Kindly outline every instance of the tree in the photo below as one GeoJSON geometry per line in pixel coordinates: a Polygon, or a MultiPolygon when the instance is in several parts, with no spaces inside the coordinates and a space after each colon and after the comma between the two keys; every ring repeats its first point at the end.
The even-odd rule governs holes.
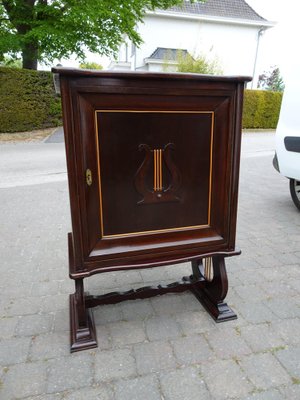
{"type": "Polygon", "coordinates": [[[0,66],[14,68],[22,68],[22,63],[21,59],[15,58],[13,58],[5,56],[0,61],[0,66]]]}
{"type": "Polygon", "coordinates": [[[83,61],[85,62],[80,63],[79,68],[84,69],[101,70],[103,69],[103,67],[102,65],[95,62],[83,61]]]}
{"type": "Polygon", "coordinates": [[[263,74],[259,75],[258,84],[258,88],[261,88],[266,90],[282,92],[283,91],[285,86],[282,78],[280,72],[279,68],[275,66],[276,67],[271,67],[272,69],[266,73],[266,70],[263,74]]]}
{"type": "Polygon", "coordinates": [[[195,58],[188,54],[184,55],[183,53],[179,53],[177,58],[178,60],[178,72],[185,72],[205,74],[211,74],[213,75],[222,74],[222,69],[221,69],[217,59],[209,60],[205,55],[201,55],[195,58]]]}
{"type": "Polygon", "coordinates": [[[175,5],[181,4],[184,0],[52,0],[0,0],[0,59],[5,56],[16,57],[21,53],[23,68],[36,69],[38,61],[48,62],[75,54],[82,60],[86,50],[103,55],[107,55],[116,52],[125,35],[137,45],[143,41],[135,29],[138,22],[142,21],[145,12],[157,8],[165,9],[175,5]]]}

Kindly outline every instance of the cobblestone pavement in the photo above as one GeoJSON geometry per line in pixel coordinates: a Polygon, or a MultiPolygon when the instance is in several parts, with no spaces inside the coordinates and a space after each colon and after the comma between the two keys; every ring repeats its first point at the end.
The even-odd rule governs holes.
{"type": "MultiPolygon", "coordinates": [[[[0,193],[1,200],[0,327],[0,399],[66,400],[193,400],[220,399],[259,400],[300,399],[300,216],[289,196],[288,181],[274,170],[271,164],[272,157],[267,148],[260,153],[252,153],[251,146],[243,152],[241,174],[237,243],[243,255],[227,260],[229,280],[228,302],[238,314],[238,320],[216,325],[191,294],[185,293],[98,307],[94,312],[97,328],[99,348],[69,355],[69,340],[68,294],[73,291],[73,282],[68,279],[67,234],[70,228],[67,181],[62,181],[3,188],[0,193]]],[[[97,275],[87,280],[89,290],[96,293],[141,286],[163,281],[170,282],[190,272],[188,263],[162,268],[97,275]]]]}

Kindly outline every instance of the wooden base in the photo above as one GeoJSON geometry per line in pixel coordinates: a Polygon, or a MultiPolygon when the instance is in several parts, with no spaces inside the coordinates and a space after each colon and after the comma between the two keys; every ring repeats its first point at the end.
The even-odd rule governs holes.
{"type": "Polygon", "coordinates": [[[94,348],[98,346],[97,343],[96,333],[94,321],[93,314],[91,309],[86,309],[86,322],[85,326],[81,327],[78,320],[78,314],[76,304],[76,294],[71,294],[69,300],[70,298],[70,334],[71,332],[70,338],[71,344],[70,349],[71,353],[74,352],[94,348]]]}
{"type": "Polygon", "coordinates": [[[233,311],[225,302],[220,302],[216,304],[211,300],[207,291],[196,288],[191,290],[192,292],[214,320],[218,323],[227,321],[237,319],[237,315],[233,311]]]}
{"type": "Polygon", "coordinates": [[[71,352],[97,347],[96,332],[91,308],[101,305],[113,304],[128,300],[141,299],[162,295],[166,293],[176,293],[190,290],[205,308],[212,317],[217,323],[235,319],[238,317],[224,301],[227,293],[228,285],[224,257],[213,257],[213,279],[211,282],[205,279],[203,272],[202,260],[192,261],[193,275],[182,278],[182,280],[167,285],[149,286],[123,292],[113,292],[98,296],[90,295],[83,292],[83,279],[76,280],[76,292],[70,296],[71,348],[71,352]]]}

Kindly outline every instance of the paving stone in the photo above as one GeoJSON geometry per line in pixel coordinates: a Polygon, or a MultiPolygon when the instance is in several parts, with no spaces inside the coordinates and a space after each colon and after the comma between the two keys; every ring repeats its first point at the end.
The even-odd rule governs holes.
{"type": "Polygon", "coordinates": [[[286,343],[292,345],[296,345],[300,344],[300,335],[296,333],[300,331],[300,319],[296,318],[297,319],[291,319],[281,320],[277,322],[274,322],[273,326],[276,331],[282,337],[285,342],[286,343]]]}
{"type": "Polygon", "coordinates": [[[184,262],[186,263],[174,264],[176,265],[171,265],[164,267],[170,282],[181,280],[183,276],[188,276],[192,273],[191,262],[184,262]]]}
{"type": "Polygon", "coordinates": [[[180,312],[182,312],[186,310],[185,305],[183,301],[180,296],[171,294],[165,294],[167,295],[159,296],[155,297],[151,299],[151,303],[157,315],[166,314],[176,314],[180,312]]]}
{"type": "Polygon", "coordinates": [[[33,338],[29,356],[30,360],[47,360],[53,358],[67,356],[69,355],[69,336],[64,333],[49,333],[51,334],[39,335],[33,338]]]}
{"type": "Polygon", "coordinates": [[[6,316],[8,317],[13,316],[19,316],[33,314],[39,313],[41,310],[41,305],[39,301],[34,297],[29,297],[25,298],[11,299],[10,302],[9,306],[6,312],[6,316]]]}
{"type": "MultiPolygon", "coordinates": [[[[116,278],[117,272],[112,272],[108,273],[103,273],[96,275],[92,276],[92,277],[85,280],[85,289],[90,291],[95,289],[97,290],[101,290],[105,289],[105,292],[109,291],[109,289],[113,289],[117,286],[116,282],[116,278]]],[[[73,286],[72,293],[74,290],[74,283],[73,286]]]]}
{"type": "MultiPolygon", "coordinates": [[[[116,286],[124,287],[125,285],[129,285],[130,288],[132,286],[130,285],[138,284],[143,285],[142,282],[143,282],[140,271],[138,270],[129,270],[125,271],[120,271],[116,272],[115,280],[116,282],[116,286]]],[[[126,290],[126,288],[125,288],[121,290],[126,290]]]]}
{"type": "Polygon", "coordinates": [[[193,367],[190,367],[168,372],[161,373],[160,378],[163,395],[165,400],[207,400],[211,399],[211,398],[204,381],[200,373],[199,369],[193,367]]]}
{"type": "Polygon", "coordinates": [[[46,393],[55,393],[67,390],[72,390],[90,386],[93,382],[94,374],[93,359],[89,352],[83,353],[75,353],[70,356],[61,358],[57,358],[49,361],[47,385],[46,393]]]}
{"type": "Polygon", "coordinates": [[[98,347],[99,350],[106,350],[111,349],[112,345],[112,342],[109,329],[108,330],[108,326],[104,325],[99,325],[101,326],[96,326],[96,331],[98,347]]]}
{"type": "Polygon", "coordinates": [[[291,376],[300,384],[300,347],[289,347],[289,348],[277,351],[275,355],[291,376]]]}
{"type": "Polygon", "coordinates": [[[188,335],[196,333],[202,333],[209,330],[214,328],[215,324],[209,315],[205,312],[200,311],[196,312],[191,311],[191,312],[180,313],[176,314],[175,318],[180,325],[182,330],[184,334],[188,335]]]}
{"type": "MultiPolygon", "coordinates": [[[[288,263],[286,264],[297,264],[299,263],[299,259],[296,254],[290,253],[281,254],[279,251],[278,256],[278,260],[282,262],[282,264],[288,263]]],[[[297,226],[295,234],[296,232],[296,235],[299,231],[299,229],[297,226]]],[[[286,251],[288,247],[289,246],[287,246],[286,251]]],[[[299,246],[298,247],[299,249],[299,246]]]]}
{"type": "Polygon", "coordinates": [[[129,322],[122,321],[114,323],[108,325],[109,332],[113,342],[113,345],[120,347],[130,344],[138,343],[142,342],[146,340],[146,336],[143,321],[131,321],[129,322]]]}
{"type": "Polygon", "coordinates": [[[231,360],[218,360],[212,363],[202,366],[202,375],[204,380],[208,387],[213,399],[220,400],[231,398],[240,398],[244,397],[254,389],[253,385],[248,381],[246,376],[235,361],[231,360]]]}
{"type": "Polygon", "coordinates": [[[176,322],[175,318],[170,316],[165,315],[151,318],[147,320],[145,324],[146,328],[146,332],[148,337],[150,341],[157,340],[163,340],[178,337],[182,335],[182,331],[179,324],[176,322]]]}
{"type": "MultiPolygon", "coordinates": [[[[257,263],[263,267],[266,266],[269,268],[275,268],[280,267],[282,266],[282,262],[277,258],[277,254],[276,257],[273,255],[268,254],[270,255],[260,254],[262,255],[256,255],[255,260],[256,258],[257,263]]],[[[269,231],[270,233],[270,230],[269,231]]]]}
{"type": "Polygon", "coordinates": [[[70,392],[65,393],[63,397],[63,400],[115,400],[113,390],[110,386],[101,384],[101,386],[92,387],[88,387],[78,390],[70,392]]]}
{"type": "MultiPolygon", "coordinates": [[[[16,284],[16,280],[9,281],[7,281],[7,284],[3,286],[1,285],[1,295],[6,299],[16,299],[19,293],[20,294],[24,297],[30,296],[31,291],[32,283],[28,282],[21,282],[19,279],[17,283],[16,284]]],[[[7,271],[4,270],[6,276],[7,272],[7,271]]],[[[1,279],[1,284],[3,284],[4,283],[1,279]]],[[[4,275],[3,273],[2,276],[4,275]]]]}
{"type": "Polygon", "coordinates": [[[180,296],[185,306],[186,311],[204,311],[204,309],[202,305],[199,301],[190,291],[186,292],[181,295],[180,296]]]}
{"type": "Polygon", "coordinates": [[[275,389],[271,389],[266,391],[254,393],[240,400],[283,400],[285,399],[281,393],[277,390],[275,389]]]}
{"type": "Polygon", "coordinates": [[[273,324],[259,324],[257,325],[249,325],[241,328],[241,334],[242,336],[252,349],[255,352],[259,352],[278,347],[285,345],[285,342],[273,326],[273,324]]]}
{"type": "MultiPolygon", "coordinates": [[[[229,259],[231,263],[230,267],[228,268],[233,269],[232,265],[234,261],[235,262],[237,271],[245,270],[247,271],[251,271],[255,274],[258,269],[260,272],[261,268],[261,264],[256,260],[257,256],[256,258],[250,256],[254,254],[250,252],[249,251],[249,255],[246,257],[244,253],[246,252],[246,246],[242,244],[237,246],[242,249],[242,255],[237,257],[238,258],[227,259],[227,264],[229,259]]],[[[248,224],[248,220],[246,223],[248,224]]]]}
{"type": "Polygon", "coordinates": [[[243,281],[247,283],[246,285],[236,286],[234,288],[239,297],[244,301],[253,302],[259,302],[266,299],[268,295],[262,288],[256,284],[250,284],[249,285],[247,281],[243,281]]]}
{"type": "Polygon", "coordinates": [[[50,395],[45,394],[45,395],[30,397],[30,400],[59,400],[66,399],[60,394],[48,394],[50,395]]]}
{"type": "Polygon", "coordinates": [[[300,384],[293,384],[286,387],[281,387],[280,390],[281,391],[283,395],[283,399],[290,400],[299,400],[300,398],[300,384]]]}
{"type": "Polygon", "coordinates": [[[275,357],[271,354],[254,354],[247,357],[243,358],[240,362],[241,367],[245,372],[247,376],[256,388],[260,390],[264,390],[290,383],[291,381],[290,377],[275,357]]]}
{"type": "Polygon", "coordinates": [[[18,398],[22,398],[29,397],[41,394],[45,392],[46,384],[46,375],[47,377],[46,364],[44,363],[22,363],[10,367],[3,378],[3,384],[0,388],[0,398],[4,400],[12,400],[18,398]]]}
{"type": "Polygon", "coordinates": [[[238,330],[231,328],[220,330],[214,330],[207,333],[205,335],[209,343],[217,357],[222,359],[231,358],[238,358],[245,355],[251,354],[251,349],[240,335],[238,330]]]}
{"type": "Polygon", "coordinates": [[[263,278],[261,282],[259,282],[263,284],[261,285],[265,285],[266,281],[270,282],[279,281],[283,279],[284,278],[282,269],[280,268],[262,268],[260,271],[260,273],[263,278]]]}
{"type": "Polygon", "coordinates": [[[168,278],[167,272],[165,267],[162,267],[158,268],[150,268],[144,269],[140,271],[140,274],[144,283],[148,284],[150,282],[156,281],[160,281],[165,282],[163,281],[168,281],[169,276],[168,278]]]}
{"type": "Polygon", "coordinates": [[[54,312],[54,316],[53,331],[56,332],[64,332],[69,331],[70,327],[69,316],[69,310],[67,309],[63,309],[65,310],[61,310],[54,312]]]}
{"type": "Polygon", "coordinates": [[[123,316],[121,307],[120,303],[116,305],[110,305],[100,306],[96,308],[93,309],[93,312],[96,325],[100,325],[123,320],[123,316]]]}
{"type": "Polygon", "coordinates": [[[44,282],[34,282],[31,289],[31,296],[36,296],[36,297],[52,295],[57,295],[59,292],[59,288],[60,284],[59,281],[48,281],[44,282]]]}
{"type": "MultiPolygon", "coordinates": [[[[234,287],[231,287],[229,290],[227,295],[225,301],[233,310],[236,313],[237,305],[243,302],[242,298],[236,292],[234,287]]],[[[240,315],[239,316],[240,318],[240,315]]]]}
{"type": "Polygon", "coordinates": [[[57,294],[54,296],[47,296],[41,297],[42,302],[41,305],[41,311],[44,313],[49,313],[54,312],[60,310],[68,309],[69,305],[69,300],[67,295],[65,294],[57,294]]]}
{"type": "Polygon", "coordinates": [[[8,318],[4,317],[2,318],[0,318],[0,340],[9,338],[13,336],[15,331],[16,326],[18,322],[18,317],[12,317],[8,318]]]}
{"type": "Polygon", "coordinates": [[[293,296],[297,294],[295,290],[289,282],[285,282],[281,281],[264,282],[262,286],[268,297],[277,299],[276,298],[280,297],[281,300],[284,301],[284,297],[289,296],[293,296]],[[283,298],[281,297],[284,296],[283,298]]]}
{"type": "Polygon", "coordinates": [[[37,314],[33,315],[29,315],[20,317],[17,324],[15,332],[17,336],[31,336],[40,334],[50,332],[52,328],[54,318],[54,314],[37,314]]]}
{"type": "Polygon", "coordinates": [[[60,294],[69,294],[74,293],[74,283],[72,279],[66,279],[62,281],[57,281],[59,284],[59,290],[58,290],[60,294]]]}
{"type": "Polygon", "coordinates": [[[0,342],[0,365],[4,366],[7,365],[20,363],[26,361],[28,356],[31,339],[32,338],[23,337],[19,338],[15,338],[5,339],[0,342]]]}
{"type": "Polygon", "coordinates": [[[247,303],[240,303],[236,305],[238,314],[241,313],[241,314],[245,319],[247,321],[250,323],[258,324],[259,323],[270,322],[275,320],[278,319],[272,312],[268,307],[261,303],[260,302],[258,307],[257,303],[245,302],[247,303]]]}
{"type": "Polygon", "coordinates": [[[291,280],[290,284],[293,289],[294,289],[297,294],[299,294],[300,292],[300,279],[293,279],[295,280],[291,280]]]}
{"type": "Polygon", "coordinates": [[[122,380],[115,383],[115,392],[116,400],[161,400],[161,396],[160,391],[158,379],[155,375],[149,375],[145,376],[132,379],[122,380]]]}
{"type": "Polygon", "coordinates": [[[105,382],[109,381],[113,379],[117,379],[135,376],[136,374],[136,368],[135,361],[130,350],[128,349],[119,349],[117,350],[96,352],[95,357],[95,378],[96,382],[105,382]]]}
{"type": "MultiPolygon", "coordinates": [[[[297,363],[300,340],[299,294],[300,270],[300,221],[289,197],[285,179],[272,170],[271,157],[242,159],[241,192],[239,207],[238,244],[243,250],[242,256],[229,258],[227,262],[230,288],[226,300],[238,314],[239,320],[216,325],[191,293],[167,295],[145,300],[131,301],[112,306],[101,306],[94,310],[99,341],[99,349],[69,355],[69,322],[68,293],[74,292],[74,282],[67,277],[67,248],[66,233],[70,227],[66,182],[2,190],[2,197],[10,205],[0,217],[5,244],[0,250],[2,257],[0,266],[1,282],[0,314],[6,318],[0,320],[0,357],[10,357],[10,364],[0,370],[1,389],[0,398],[4,400],[20,398],[28,400],[94,399],[109,400],[123,400],[134,395],[131,391],[141,392],[140,398],[150,399],[161,389],[160,396],[166,400],[220,399],[259,400],[300,399],[300,389],[297,363]],[[151,340],[160,335],[160,342],[135,344],[133,353],[125,321],[134,321],[136,327],[154,317],[159,321],[159,315],[174,320],[181,326],[184,337],[166,339],[162,326],[159,334],[152,329],[151,340]],[[255,353],[271,351],[266,354],[254,354],[246,373],[238,364],[250,359],[243,354],[244,345],[243,338],[255,353]],[[47,330],[47,315],[51,311],[55,318],[51,329],[62,337],[54,343],[49,339],[53,332],[47,330]],[[268,389],[259,389],[245,378],[251,366],[255,381],[261,377],[268,389]],[[115,340],[111,339],[107,326],[116,324],[120,329],[115,329],[115,340]],[[50,359],[42,362],[23,362],[33,353],[37,359],[50,359]],[[204,334],[215,346],[213,352],[203,340],[204,334]],[[26,335],[38,335],[28,348],[26,335]],[[156,371],[155,375],[137,376],[136,362],[142,375],[156,371]],[[117,346],[124,346],[125,353],[117,355],[117,346]],[[220,360],[221,357],[230,357],[231,351],[235,360],[220,360]],[[260,356],[268,357],[269,363],[264,360],[255,361],[260,356]],[[202,376],[196,366],[185,365],[199,363],[202,376]],[[119,372],[121,361],[126,371],[119,372]],[[160,373],[161,388],[156,380],[160,373]],[[200,336],[202,344],[193,341],[200,336]],[[111,383],[102,383],[102,376],[111,383]],[[240,340],[233,341],[238,332],[240,340]],[[49,373],[49,383],[46,377],[46,368],[49,373]],[[95,374],[100,386],[95,385],[95,374]],[[49,387],[46,395],[45,381],[49,387]],[[223,348],[220,340],[225,337],[223,348]],[[19,283],[14,279],[18,273],[19,283]],[[17,235],[14,226],[19,226],[17,235]],[[268,381],[264,374],[271,375],[268,381]],[[41,309],[48,312],[41,315],[41,309]],[[211,392],[207,392],[206,382],[211,392]]],[[[91,287],[96,293],[141,286],[164,281],[169,283],[191,273],[190,263],[147,270],[100,274],[86,280],[86,288],[91,287]]]]}
{"type": "Polygon", "coordinates": [[[125,320],[131,321],[132,320],[143,320],[148,318],[154,315],[155,312],[149,299],[145,299],[143,300],[139,300],[122,302],[121,305],[121,309],[125,320]]]}
{"type": "Polygon", "coordinates": [[[280,298],[274,298],[270,300],[264,302],[264,303],[277,317],[281,319],[290,318],[300,317],[300,308],[295,302],[295,297],[292,297],[280,296],[280,298]]]}
{"type": "MultiPolygon", "coordinates": [[[[61,280],[68,279],[68,269],[66,268],[59,268],[58,265],[63,265],[67,264],[67,260],[64,260],[60,263],[58,259],[56,259],[56,264],[49,263],[49,259],[48,262],[48,266],[47,263],[40,268],[37,278],[38,278],[38,282],[42,282],[55,281],[61,280]]],[[[63,249],[58,245],[60,244],[56,244],[57,248],[55,249],[62,251],[63,249]]],[[[65,254],[63,254],[64,259],[65,258],[65,254]]],[[[66,248],[65,251],[69,251],[66,248]]],[[[49,243],[46,244],[49,246],[49,243]]],[[[39,259],[38,262],[40,261],[39,259]]]]}
{"type": "Polygon", "coordinates": [[[168,342],[155,342],[151,343],[148,343],[136,345],[134,347],[134,352],[136,360],[138,373],[140,374],[144,374],[156,372],[161,370],[174,368],[176,367],[176,363],[171,346],[168,342]]]}
{"type": "Polygon", "coordinates": [[[197,335],[195,336],[191,336],[171,341],[172,347],[173,345],[175,355],[179,363],[186,365],[193,364],[197,364],[211,360],[215,358],[215,356],[213,353],[204,337],[201,335],[197,335]]]}

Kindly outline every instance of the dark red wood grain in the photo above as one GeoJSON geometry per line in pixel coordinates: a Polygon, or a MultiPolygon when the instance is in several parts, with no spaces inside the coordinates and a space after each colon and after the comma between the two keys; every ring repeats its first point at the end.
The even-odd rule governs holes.
{"type": "MultiPolygon", "coordinates": [[[[227,291],[227,280],[224,258],[238,253],[235,246],[243,92],[244,84],[248,77],[220,77],[189,74],[122,73],[53,68],[60,76],[72,222],[72,232],[69,236],[70,277],[76,280],[77,289],[72,298],[71,326],[73,351],[84,348],[81,337],[80,345],[76,345],[77,330],[83,328],[74,321],[86,320],[85,339],[87,348],[95,345],[92,321],[87,311],[92,301],[83,295],[83,279],[97,273],[125,269],[145,268],[178,263],[184,261],[193,261],[193,269],[205,257],[214,257],[214,281],[205,283],[201,277],[201,287],[193,282],[177,285],[177,291],[189,288],[206,307],[216,320],[231,319],[235,316],[223,301],[227,291]],[[161,149],[161,188],[156,190],[153,176],[156,166],[154,158],[154,149],[161,149]],[[86,170],[91,170],[92,182],[89,186],[86,182],[86,170]],[[163,153],[168,146],[172,146],[172,151],[163,153]]],[[[140,292],[145,297],[156,292],[152,289],[140,292]]],[[[100,305],[103,299],[92,300],[100,305]]]]}

